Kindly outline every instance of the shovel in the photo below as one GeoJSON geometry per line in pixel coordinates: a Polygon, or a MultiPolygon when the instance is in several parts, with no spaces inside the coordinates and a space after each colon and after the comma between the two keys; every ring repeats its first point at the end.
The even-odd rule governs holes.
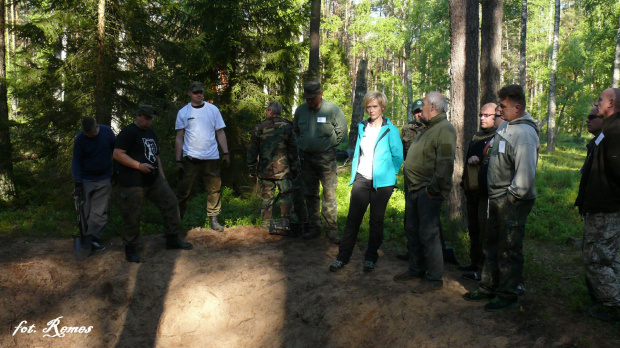
{"type": "Polygon", "coordinates": [[[87,230],[86,220],[84,212],[82,194],[77,194],[74,190],[73,194],[74,204],[78,217],[78,225],[79,235],[75,235],[73,238],[74,254],[78,259],[82,259],[88,257],[91,253],[91,247],[90,242],[87,237],[86,239],[83,233],[87,230]]]}

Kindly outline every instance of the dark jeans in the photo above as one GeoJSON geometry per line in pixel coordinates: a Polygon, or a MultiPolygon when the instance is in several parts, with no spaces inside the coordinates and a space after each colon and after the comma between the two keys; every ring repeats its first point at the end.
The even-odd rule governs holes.
{"type": "Polygon", "coordinates": [[[180,232],[180,219],[179,210],[176,198],[167,181],[160,176],[156,180],[153,184],[148,186],[128,187],[119,187],[119,193],[120,199],[119,206],[123,220],[123,232],[122,234],[125,245],[135,246],[137,244],[140,232],[140,220],[144,198],[148,199],[159,209],[163,219],[166,235],[178,235],[180,232]]]}
{"type": "Polygon", "coordinates": [[[220,214],[221,208],[221,199],[220,195],[221,187],[221,179],[220,174],[221,168],[219,159],[207,160],[190,160],[184,157],[182,161],[184,170],[183,175],[177,186],[177,198],[181,216],[183,216],[186,210],[190,194],[195,180],[197,176],[201,175],[204,181],[207,193],[207,216],[216,216],[220,214]]]}
{"type": "Polygon", "coordinates": [[[526,220],[536,200],[518,200],[511,204],[506,195],[505,195],[489,200],[489,217],[487,223],[487,227],[483,242],[483,246],[486,256],[481,276],[480,291],[489,294],[494,294],[498,297],[507,299],[516,297],[518,293],[518,286],[522,278],[524,261],[523,248],[526,220]]]}
{"type": "Polygon", "coordinates": [[[484,254],[482,249],[481,234],[481,223],[484,224],[485,220],[480,221],[479,217],[480,195],[477,190],[473,191],[465,191],[468,223],[468,232],[470,240],[470,260],[472,265],[475,265],[481,268],[484,261],[484,254]]]}
{"type": "Polygon", "coordinates": [[[426,190],[426,186],[418,190],[408,192],[405,211],[406,219],[406,234],[408,242],[409,262],[409,273],[414,275],[424,273],[427,280],[436,281],[442,280],[443,270],[443,255],[440,234],[440,216],[443,199],[441,197],[433,198],[428,197],[426,190]]]}
{"type": "Polygon", "coordinates": [[[384,217],[388,202],[392,194],[394,186],[382,187],[375,190],[373,187],[373,181],[365,178],[359,174],[357,174],[354,181],[351,193],[349,210],[345,227],[343,239],[340,245],[337,260],[348,263],[354,248],[362,221],[368,207],[370,204],[369,229],[369,234],[368,247],[365,256],[365,260],[377,263],[378,257],[377,252],[383,241],[384,217]]]}

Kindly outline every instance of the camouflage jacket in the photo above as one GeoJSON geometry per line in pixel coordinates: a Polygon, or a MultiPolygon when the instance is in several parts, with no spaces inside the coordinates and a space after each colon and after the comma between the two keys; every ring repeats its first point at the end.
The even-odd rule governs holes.
{"type": "Polygon", "coordinates": [[[410,146],[413,140],[422,130],[423,126],[415,121],[413,121],[404,125],[401,130],[401,138],[403,146],[403,158],[406,158],[407,153],[410,146]]]}
{"type": "Polygon", "coordinates": [[[252,132],[250,143],[247,153],[247,165],[251,167],[251,171],[255,172],[260,179],[267,179],[280,180],[286,178],[293,178],[298,175],[300,167],[298,149],[296,138],[293,132],[293,127],[291,122],[278,116],[274,116],[260,123],[252,132]]]}

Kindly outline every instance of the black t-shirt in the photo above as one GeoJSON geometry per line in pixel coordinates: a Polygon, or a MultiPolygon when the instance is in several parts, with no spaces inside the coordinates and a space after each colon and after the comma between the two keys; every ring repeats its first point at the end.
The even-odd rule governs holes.
{"type": "Polygon", "coordinates": [[[150,128],[145,130],[141,129],[134,122],[132,124],[122,129],[117,137],[116,148],[124,150],[129,157],[142,163],[148,163],[156,168],[150,173],[146,174],[137,169],[127,167],[119,163],[118,166],[118,182],[120,186],[128,187],[143,186],[149,186],[156,180],[159,174],[157,158],[159,151],[158,139],[154,131],[150,128]]]}

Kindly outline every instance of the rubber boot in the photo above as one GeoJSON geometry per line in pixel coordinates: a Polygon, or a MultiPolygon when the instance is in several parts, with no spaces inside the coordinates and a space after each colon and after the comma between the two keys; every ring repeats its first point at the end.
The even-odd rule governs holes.
{"type": "Polygon", "coordinates": [[[218,221],[217,216],[210,216],[210,228],[213,230],[221,232],[224,230],[223,226],[220,225],[218,221]]]}

